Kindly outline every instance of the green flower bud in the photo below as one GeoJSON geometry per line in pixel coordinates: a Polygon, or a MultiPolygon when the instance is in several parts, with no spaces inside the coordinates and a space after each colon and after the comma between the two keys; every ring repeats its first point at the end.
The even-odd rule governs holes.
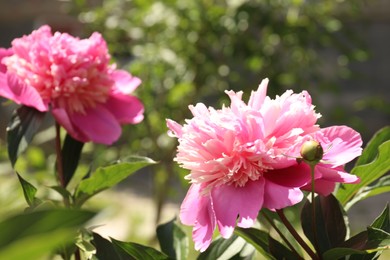
{"type": "Polygon", "coordinates": [[[304,142],[301,148],[300,153],[304,161],[309,164],[316,164],[322,159],[324,152],[322,147],[319,142],[313,140],[304,142]]]}

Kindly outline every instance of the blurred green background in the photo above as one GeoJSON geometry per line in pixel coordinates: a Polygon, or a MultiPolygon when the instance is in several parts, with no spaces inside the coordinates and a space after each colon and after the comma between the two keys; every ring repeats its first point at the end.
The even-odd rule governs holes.
{"type": "MultiPolygon", "coordinates": [[[[129,154],[136,154],[150,157],[160,163],[131,177],[113,191],[104,193],[89,206],[105,209],[102,215],[111,221],[102,232],[106,232],[113,237],[124,238],[149,243],[153,240],[154,224],[168,220],[178,213],[179,204],[186,192],[187,185],[183,178],[188,172],[180,169],[173,160],[176,147],[176,140],[167,136],[166,117],[181,123],[190,116],[188,105],[200,102],[217,108],[228,103],[224,90],[244,91],[244,99],[267,76],[270,80],[268,94],[272,97],[292,88],[295,92],[308,89],[318,110],[324,116],[319,120],[322,126],[345,124],[358,130],[366,141],[382,126],[388,125],[390,117],[389,95],[390,69],[390,3],[386,1],[362,1],[246,0],[76,0],[72,1],[34,0],[2,1],[0,3],[0,42],[2,47],[9,47],[12,39],[28,33],[43,24],[48,24],[54,29],[87,38],[93,31],[100,31],[108,43],[111,54],[118,66],[128,70],[144,81],[135,94],[145,103],[145,119],[141,124],[124,126],[122,138],[111,147],[89,144],[85,147],[79,173],[129,154]]],[[[37,184],[49,185],[53,183],[54,146],[52,142],[55,133],[49,118],[42,132],[35,138],[34,145],[17,164],[17,169],[26,179],[37,184]]],[[[0,199],[0,219],[23,206],[22,193],[7,161],[5,135],[5,128],[14,106],[8,104],[0,107],[0,199]]],[[[368,225],[384,206],[381,199],[376,207],[372,202],[370,209],[365,206],[355,209],[355,225],[368,225]]]]}

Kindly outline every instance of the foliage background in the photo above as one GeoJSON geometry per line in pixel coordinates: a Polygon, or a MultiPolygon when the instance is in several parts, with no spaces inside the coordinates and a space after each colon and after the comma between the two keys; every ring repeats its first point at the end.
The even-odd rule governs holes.
{"type": "MultiPolygon", "coordinates": [[[[180,170],[172,159],[175,153],[175,140],[168,137],[164,119],[169,118],[182,122],[190,116],[187,106],[199,102],[216,107],[228,102],[223,90],[243,90],[247,96],[265,76],[270,78],[269,96],[280,94],[287,89],[298,91],[305,89],[312,94],[313,102],[323,114],[321,125],[346,124],[361,132],[366,141],[379,127],[374,130],[362,120],[364,113],[373,113],[381,119],[379,126],[388,124],[389,115],[388,96],[374,93],[356,98],[354,86],[345,87],[346,83],[365,78],[356,68],[356,64],[370,59],[370,51],[355,25],[362,20],[362,13],[365,8],[364,1],[326,1],[218,0],[167,0],[163,1],[141,0],[102,0],[98,1],[76,0],[63,3],[64,13],[73,18],[70,28],[82,37],[86,37],[93,31],[101,32],[109,44],[110,51],[120,66],[126,68],[144,81],[136,93],[144,101],[146,109],[144,122],[135,126],[125,126],[122,138],[111,148],[89,144],[84,150],[82,171],[126,155],[135,153],[149,157],[161,162],[139,174],[120,186],[118,190],[126,189],[130,183],[133,191],[139,196],[152,194],[155,204],[154,210],[148,215],[151,222],[161,222],[163,205],[167,202],[180,202],[187,190],[182,177],[187,173],[180,170]]],[[[38,181],[43,183],[50,182],[53,160],[50,142],[53,129],[49,128],[46,132],[35,139],[35,148],[29,150],[17,166],[21,172],[35,172],[38,181]],[[42,150],[37,146],[43,144],[42,150]]],[[[134,213],[139,211],[117,193],[107,194],[92,207],[103,207],[111,204],[112,199],[117,201],[115,212],[127,207],[134,213]]],[[[0,175],[16,190],[15,179],[10,180],[6,166],[5,144],[0,140],[1,150],[0,157],[2,164],[0,175]]],[[[17,205],[11,202],[21,195],[2,190],[3,205],[17,205]]],[[[133,227],[140,225],[144,213],[120,221],[130,221],[133,227]]],[[[141,236],[142,230],[134,227],[127,235],[131,237],[141,236]]],[[[11,207],[1,207],[0,216],[10,213],[11,207]]]]}

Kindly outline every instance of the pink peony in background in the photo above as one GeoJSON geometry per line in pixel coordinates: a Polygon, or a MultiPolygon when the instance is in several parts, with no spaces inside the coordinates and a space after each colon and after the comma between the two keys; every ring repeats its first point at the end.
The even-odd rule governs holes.
{"type": "Polygon", "coordinates": [[[184,168],[190,170],[190,174],[186,176],[191,186],[181,206],[180,217],[183,224],[193,226],[193,238],[196,250],[205,251],[210,244],[216,226],[223,238],[230,238],[236,225],[247,229],[253,225],[260,210],[264,207],[272,210],[279,209],[296,204],[304,198],[302,190],[310,186],[311,177],[309,166],[296,160],[303,142],[314,139],[318,140],[324,147],[331,146],[316,169],[317,192],[328,194],[333,190],[335,182],[352,183],[357,182],[358,178],[345,172],[341,166],[361,154],[361,139],[359,134],[346,126],[338,126],[322,129],[316,124],[319,114],[314,111],[310,95],[305,91],[295,94],[290,90],[272,100],[266,94],[268,79],[264,79],[261,83],[257,91],[252,92],[247,105],[242,100],[242,92],[227,91],[232,105],[216,110],[201,103],[189,107],[194,117],[181,125],[168,119],[167,123],[171,135],[178,138],[179,143],[175,160],[184,168]]]}
{"type": "Polygon", "coordinates": [[[12,100],[17,103],[32,107],[40,111],[51,111],[57,122],[64,127],[73,138],[83,142],[91,141],[106,144],[110,144],[116,141],[121,133],[121,124],[135,124],[143,121],[143,104],[135,97],[130,95],[141,83],[140,79],[134,77],[125,71],[116,69],[115,64],[109,64],[110,57],[108,53],[106,42],[99,33],[94,33],[87,39],[80,39],[65,33],[56,32],[52,35],[50,27],[46,25],[26,36],[13,40],[11,49],[0,49],[0,95],[12,100]]]}

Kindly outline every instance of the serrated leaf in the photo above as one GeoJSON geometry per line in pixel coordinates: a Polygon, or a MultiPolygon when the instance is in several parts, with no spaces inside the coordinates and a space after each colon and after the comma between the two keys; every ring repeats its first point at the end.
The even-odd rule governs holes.
{"type": "Polygon", "coordinates": [[[26,201],[30,207],[34,207],[36,204],[36,199],[35,197],[37,190],[34,186],[21,177],[19,173],[16,172],[17,175],[20,183],[22,187],[24,196],[26,201]]]}
{"type": "Polygon", "coordinates": [[[75,194],[75,202],[78,206],[82,205],[85,201],[94,195],[104,190],[112,187],[120,182],[138,170],[146,166],[156,163],[156,162],[148,158],[144,157],[131,157],[128,161],[104,167],[99,168],[88,178],[81,181],[76,189],[75,194]]]}
{"type": "Polygon", "coordinates": [[[111,238],[112,244],[114,246],[115,250],[120,252],[120,251],[124,252],[128,255],[129,259],[142,259],[159,260],[170,259],[168,256],[161,252],[151,247],[149,247],[135,243],[129,242],[125,242],[117,240],[111,238]]]}
{"type": "Polygon", "coordinates": [[[52,209],[50,210],[46,210],[29,212],[11,217],[0,223],[0,249],[18,240],[32,236],[56,231],[60,229],[77,228],[95,215],[94,213],[89,211],[72,209],[52,209]]]}
{"type": "Polygon", "coordinates": [[[375,160],[370,163],[358,166],[352,169],[351,173],[359,177],[360,179],[360,183],[351,185],[341,185],[337,191],[336,196],[340,203],[344,206],[360,191],[387,173],[390,169],[390,156],[388,156],[390,153],[390,141],[386,141],[378,147],[378,155],[375,160]]]}
{"type": "Polygon", "coordinates": [[[269,249],[268,233],[264,232],[264,231],[253,228],[242,228],[236,227],[234,233],[241,237],[249,243],[255,247],[258,252],[268,259],[275,259],[275,257],[270,254],[269,249]]]}
{"type": "Polygon", "coordinates": [[[343,212],[336,198],[331,194],[328,196],[324,196],[318,195],[315,199],[315,223],[316,233],[313,229],[313,210],[312,212],[313,203],[308,201],[304,205],[301,212],[301,222],[304,233],[316,248],[316,251],[321,254],[330,249],[339,246],[343,243],[346,235],[346,227],[343,212]]]}
{"type": "Polygon", "coordinates": [[[80,158],[82,150],[84,143],[74,139],[68,133],[65,138],[64,143],[62,149],[62,164],[65,186],[69,183],[75,172],[77,168],[80,158]]]}
{"type": "Polygon", "coordinates": [[[176,218],[164,224],[158,226],[156,231],[160,246],[161,250],[171,258],[180,259],[188,259],[188,251],[189,243],[188,238],[185,233],[175,222],[176,218]]]}
{"type": "Polygon", "coordinates": [[[229,259],[234,256],[235,256],[240,253],[240,252],[243,248],[245,244],[245,241],[238,236],[236,235],[232,235],[231,237],[227,239],[221,238],[221,237],[213,241],[207,250],[203,252],[198,256],[197,260],[202,260],[223,259],[229,259]]]}
{"type": "Polygon", "coordinates": [[[43,120],[45,113],[30,107],[23,106],[14,111],[9,124],[7,128],[7,135],[8,153],[10,161],[12,166],[14,166],[16,162],[19,155],[26,149],[28,145],[32,140],[34,136],[38,130],[43,120]]]}

